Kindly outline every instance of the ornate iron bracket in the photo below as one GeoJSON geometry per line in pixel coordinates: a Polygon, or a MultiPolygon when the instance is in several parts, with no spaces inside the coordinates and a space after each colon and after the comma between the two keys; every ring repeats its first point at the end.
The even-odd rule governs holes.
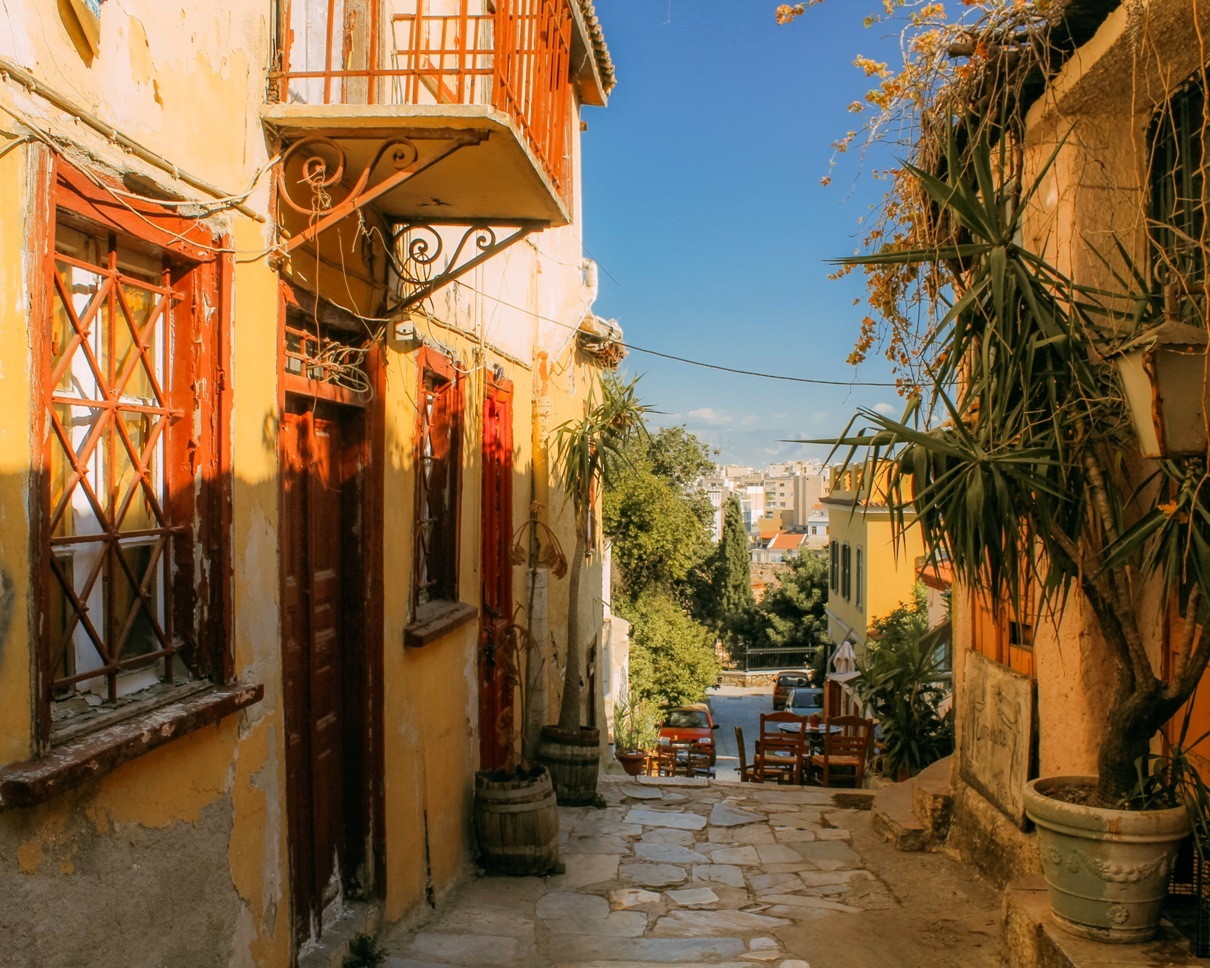
{"type": "Polygon", "coordinates": [[[344,186],[347,158],[345,149],[333,139],[320,136],[307,137],[290,145],[283,154],[277,169],[278,196],[287,206],[310,219],[310,224],[280,247],[286,253],[313,239],[329,227],[441,161],[462,147],[478,144],[489,136],[485,131],[436,129],[431,131],[409,131],[382,141],[351,187],[344,186]],[[439,140],[444,142],[436,152],[422,161],[415,141],[439,140]],[[301,177],[291,184],[287,175],[301,159],[301,177]],[[386,161],[391,172],[373,183],[377,170],[386,161]],[[294,194],[300,187],[307,193],[301,200],[294,194]]]}
{"type": "Polygon", "coordinates": [[[411,222],[396,223],[393,229],[392,242],[395,269],[402,281],[414,288],[390,307],[391,313],[407,309],[426,299],[434,292],[516,242],[545,227],[544,223],[533,221],[518,222],[506,225],[494,225],[482,220],[475,220],[467,223],[411,222]],[[438,229],[460,228],[462,236],[452,246],[438,229]],[[440,262],[445,267],[434,272],[440,262]]]}

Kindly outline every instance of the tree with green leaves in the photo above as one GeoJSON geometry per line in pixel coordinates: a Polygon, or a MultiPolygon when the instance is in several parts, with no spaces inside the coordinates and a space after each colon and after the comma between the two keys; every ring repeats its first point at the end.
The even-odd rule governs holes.
{"type": "Polygon", "coordinates": [[[634,691],[672,704],[699,700],[718,674],[713,632],[694,621],[688,585],[710,556],[709,523],[713,508],[703,493],[693,490],[693,483],[713,467],[710,448],[682,427],[670,427],[649,435],[631,437],[622,450],[623,459],[603,498],[603,523],[613,548],[613,610],[633,623],[631,681],[634,691]]]}
{"type": "Polygon", "coordinates": [[[698,568],[709,552],[709,539],[707,527],[708,501],[687,491],[684,485],[677,483],[678,474],[669,477],[657,470],[653,457],[660,435],[654,435],[651,440],[635,439],[625,451],[626,461],[604,496],[603,527],[612,542],[615,592],[632,599],[644,591],[659,588],[680,598],[682,587],[690,573],[698,568]]]}
{"type": "Polygon", "coordinates": [[[756,604],[751,588],[751,573],[748,535],[743,523],[742,513],[738,498],[733,495],[728,497],[723,506],[723,524],[719,543],[703,567],[695,584],[695,598],[699,617],[713,625],[733,652],[740,641],[743,619],[756,604]]]}
{"type": "Polygon", "coordinates": [[[747,624],[748,644],[752,647],[797,647],[809,653],[818,648],[827,635],[828,566],[823,556],[814,552],[805,552],[788,558],[784,570],[755,607],[747,624]]]}
{"type": "Polygon", "coordinates": [[[630,680],[633,693],[670,706],[700,701],[708,688],[716,682],[720,667],[714,649],[715,636],[712,630],[696,622],[673,600],[665,594],[654,592],[640,595],[636,600],[617,603],[619,612],[633,626],[630,659],[630,680]]]}

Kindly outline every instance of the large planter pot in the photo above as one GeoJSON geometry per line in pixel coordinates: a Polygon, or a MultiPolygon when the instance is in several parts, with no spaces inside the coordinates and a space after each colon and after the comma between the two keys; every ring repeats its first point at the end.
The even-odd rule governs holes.
{"type": "Polygon", "coordinates": [[[1036,779],[1025,786],[1026,815],[1037,825],[1038,846],[1054,915],[1059,926],[1079,936],[1112,943],[1135,943],[1148,940],[1155,934],[1178,846],[1191,829],[1185,808],[1133,811],[1092,807],[1053,798],[1046,794],[1063,787],[1095,787],[1095,776],[1057,776],[1036,779]]]}
{"type": "Polygon", "coordinates": [[[646,751],[638,750],[615,750],[615,758],[621,765],[626,773],[631,776],[638,776],[643,772],[647,757],[646,751]]]}
{"type": "Polygon", "coordinates": [[[557,870],[560,865],[558,850],[559,838],[558,811],[549,772],[540,766],[528,776],[482,771],[476,773],[473,823],[482,866],[491,873],[522,876],[544,874],[557,870]]]}
{"type": "Polygon", "coordinates": [[[558,804],[571,806],[591,804],[595,801],[600,760],[599,729],[584,726],[568,730],[549,725],[542,728],[538,750],[538,759],[549,769],[558,804]]]}

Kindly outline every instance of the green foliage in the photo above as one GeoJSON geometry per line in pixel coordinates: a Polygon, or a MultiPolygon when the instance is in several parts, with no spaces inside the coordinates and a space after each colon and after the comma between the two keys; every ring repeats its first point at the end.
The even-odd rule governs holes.
{"type": "Polygon", "coordinates": [[[381,945],[374,936],[366,934],[358,934],[350,941],[349,950],[342,962],[342,968],[378,968],[383,965],[389,953],[386,948],[381,945]]]}
{"type": "Polygon", "coordinates": [[[648,409],[637,397],[638,376],[626,384],[612,376],[602,378],[599,398],[590,392],[586,412],[580,419],[566,421],[554,430],[554,466],[567,496],[576,511],[578,528],[585,529],[587,522],[587,515],[597,488],[608,488],[623,464],[626,444],[632,436],[645,434],[645,416],[648,409]]]}
{"type": "Polygon", "coordinates": [[[683,425],[662,428],[647,440],[647,454],[651,462],[651,471],[674,486],[683,490],[690,488],[697,480],[712,473],[714,469],[713,458],[718,452],[691,433],[683,425]]]}
{"type": "Polygon", "coordinates": [[[733,648],[739,639],[736,620],[750,612],[756,603],[751,589],[751,575],[748,534],[744,526],[738,497],[731,495],[723,506],[723,524],[720,542],[703,570],[708,579],[698,591],[697,598],[701,605],[700,613],[708,616],[733,648]]]}
{"type": "Polygon", "coordinates": [[[712,631],[691,619],[674,599],[658,590],[642,594],[636,601],[617,601],[614,608],[632,625],[630,663],[631,687],[639,697],[652,700],[662,705],[680,705],[702,700],[708,688],[717,681],[719,665],[714,648],[715,636],[712,631]]]}
{"type": "Polygon", "coordinates": [[[753,609],[744,629],[751,647],[798,647],[810,652],[823,643],[827,633],[828,566],[825,557],[815,552],[805,552],[788,559],[786,568],[753,609]]]}
{"type": "Polygon", "coordinates": [[[648,465],[629,465],[604,497],[604,527],[612,542],[615,586],[626,597],[634,597],[644,589],[656,587],[671,590],[679,586],[704,558],[708,549],[708,534],[690,499],[679,489],[650,470],[648,465]]]}
{"type": "Polygon", "coordinates": [[[952,730],[950,724],[937,713],[937,706],[947,689],[939,681],[942,674],[942,652],[934,636],[927,635],[927,606],[923,587],[917,584],[914,603],[902,603],[890,613],[874,621],[873,626],[880,635],[868,642],[865,659],[857,664],[860,676],[851,682],[859,697],[872,708],[881,729],[881,740],[885,749],[882,761],[882,772],[895,779],[905,770],[911,776],[952,750],[952,730]]]}
{"type": "Polygon", "coordinates": [[[659,707],[649,699],[631,697],[630,690],[626,689],[614,708],[614,741],[615,749],[621,751],[645,751],[654,749],[658,740],[659,707]]]}
{"type": "Polygon", "coordinates": [[[575,514],[576,546],[571,559],[567,624],[566,661],[558,725],[563,729],[572,730],[580,727],[584,645],[583,616],[579,607],[584,560],[588,554],[588,520],[598,488],[608,489],[619,471],[627,442],[632,435],[645,433],[645,415],[648,409],[637,398],[637,377],[626,384],[608,375],[601,381],[599,398],[590,392],[585,413],[580,419],[565,422],[555,429],[554,467],[575,514]]]}
{"type": "Polygon", "coordinates": [[[1192,698],[1186,706],[1179,734],[1166,753],[1149,752],[1136,762],[1137,780],[1135,787],[1116,806],[1126,809],[1160,809],[1184,805],[1188,810],[1195,848],[1203,863],[1210,860],[1210,791],[1191,755],[1210,738],[1210,732],[1204,733],[1191,743],[1187,737],[1195,704],[1192,698]]]}
{"type": "Polygon", "coordinates": [[[885,616],[877,617],[872,620],[871,627],[879,648],[894,648],[920,639],[928,630],[928,615],[927,592],[923,583],[917,582],[913,589],[912,603],[902,602],[885,616]]]}
{"type": "Polygon", "coordinates": [[[615,594],[632,599],[645,590],[659,587],[681,599],[686,598],[685,585],[690,576],[698,571],[710,550],[708,527],[712,510],[705,496],[688,490],[689,484],[711,468],[709,447],[680,427],[660,429],[655,435],[633,435],[624,446],[622,463],[605,494],[603,504],[604,529],[612,541],[615,594]]]}

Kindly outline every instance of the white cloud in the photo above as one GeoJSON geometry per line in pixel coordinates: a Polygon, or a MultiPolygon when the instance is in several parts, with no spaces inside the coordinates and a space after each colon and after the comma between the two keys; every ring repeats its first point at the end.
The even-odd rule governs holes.
{"type": "Polygon", "coordinates": [[[883,402],[876,404],[872,409],[885,416],[890,416],[896,413],[897,409],[893,404],[883,402]]]}
{"type": "Polygon", "coordinates": [[[730,416],[723,412],[708,407],[689,411],[687,415],[690,419],[711,425],[722,425],[729,424],[731,420],[730,416]]]}

